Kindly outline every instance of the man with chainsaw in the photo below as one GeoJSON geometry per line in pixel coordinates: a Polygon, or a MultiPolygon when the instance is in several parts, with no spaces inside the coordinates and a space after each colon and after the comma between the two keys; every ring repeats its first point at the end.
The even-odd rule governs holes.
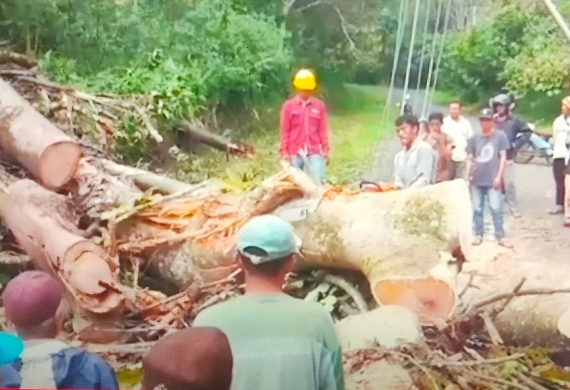
{"type": "Polygon", "coordinates": [[[396,190],[424,187],[433,183],[436,157],[434,152],[431,146],[419,136],[419,121],[417,117],[410,115],[402,115],[395,122],[397,135],[403,148],[396,155],[394,159],[394,186],[396,190]]]}
{"type": "Polygon", "coordinates": [[[311,177],[316,183],[321,184],[325,182],[325,168],[329,161],[329,135],[327,110],[324,102],[316,97],[317,82],[315,74],[309,69],[300,69],[293,78],[293,86],[296,92],[295,96],[284,103],[281,110],[280,123],[280,158],[301,170],[307,169],[311,177]]]}
{"type": "Polygon", "coordinates": [[[512,102],[510,96],[506,94],[500,94],[492,98],[490,102],[493,110],[495,125],[497,129],[503,131],[509,142],[509,148],[506,154],[506,165],[504,175],[504,184],[505,198],[506,202],[509,206],[512,216],[518,219],[521,215],[518,211],[518,207],[515,184],[515,167],[514,162],[515,144],[517,136],[528,129],[526,123],[513,116],[511,112],[512,106],[512,102]]]}

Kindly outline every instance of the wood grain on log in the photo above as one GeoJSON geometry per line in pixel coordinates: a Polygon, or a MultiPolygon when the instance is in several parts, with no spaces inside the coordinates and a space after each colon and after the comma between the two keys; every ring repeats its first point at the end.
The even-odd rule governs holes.
{"type": "Polygon", "coordinates": [[[119,291],[116,281],[119,270],[118,260],[110,256],[98,245],[81,237],[77,225],[78,218],[66,197],[49,191],[32,181],[25,179],[8,186],[8,194],[2,209],[3,222],[11,231],[24,251],[30,256],[36,267],[57,277],[72,295],[79,306],[93,313],[106,313],[115,310],[123,301],[123,294],[119,291]]]}
{"type": "Polygon", "coordinates": [[[52,188],[58,188],[64,185],[73,177],[83,153],[81,146],[75,142],[39,113],[6,82],[0,78],[0,146],[46,186],[52,188]]]}

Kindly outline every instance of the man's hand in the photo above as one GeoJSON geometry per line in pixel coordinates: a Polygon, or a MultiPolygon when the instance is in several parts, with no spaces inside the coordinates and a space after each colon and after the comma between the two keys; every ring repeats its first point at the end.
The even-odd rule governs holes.
{"type": "Polygon", "coordinates": [[[493,180],[493,188],[498,190],[502,188],[502,178],[498,176],[493,180]]]}
{"type": "Polygon", "coordinates": [[[324,155],[325,163],[327,166],[330,164],[330,156],[326,155],[325,157],[324,155]]]}

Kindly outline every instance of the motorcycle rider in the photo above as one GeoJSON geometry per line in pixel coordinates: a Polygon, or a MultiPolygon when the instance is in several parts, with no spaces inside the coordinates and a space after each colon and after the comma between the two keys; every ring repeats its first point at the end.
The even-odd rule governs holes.
{"type": "Polygon", "coordinates": [[[506,94],[500,94],[491,99],[491,104],[493,111],[496,128],[503,131],[509,141],[510,148],[507,152],[507,164],[504,176],[504,183],[505,199],[511,211],[511,215],[517,219],[522,215],[518,212],[515,183],[515,172],[516,168],[514,164],[515,141],[518,135],[523,132],[529,130],[526,123],[513,116],[511,112],[511,107],[512,101],[510,96],[506,94]]]}

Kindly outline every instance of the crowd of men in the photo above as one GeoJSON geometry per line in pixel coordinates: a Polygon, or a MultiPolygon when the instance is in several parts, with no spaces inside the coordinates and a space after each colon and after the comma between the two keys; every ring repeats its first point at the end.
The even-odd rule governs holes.
{"type": "MultiPolygon", "coordinates": [[[[236,238],[236,261],[245,274],[245,295],[215,305],[202,311],[195,320],[192,328],[177,332],[160,340],[143,359],[143,388],[147,390],[249,390],[253,389],[344,390],[341,349],[330,314],[318,303],[296,299],[285,294],[282,289],[287,274],[295,268],[296,261],[302,257],[302,243],[291,224],[275,216],[264,215],[250,219],[239,231],[236,238]]],[[[508,248],[503,225],[503,202],[505,198],[514,216],[518,216],[512,168],[513,144],[523,125],[509,113],[509,104],[501,94],[479,113],[480,133],[475,134],[468,120],[462,116],[461,102],[450,103],[448,116],[433,112],[425,122],[409,114],[396,119],[397,134],[402,145],[394,160],[394,185],[396,189],[417,188],[448,180],[465,180],[470,184],[474,211],[475,244],[481,244],[484,232],[483,207],[488,199],[497,243],[508,248]]],[[[11,280],[4,289],[1,296],[6,318],[15,334],[0,332],[0,388],[71,388],[118,389],[118,384],[112,368],[100,357],[81,348],[75,348],[57,338],[69,310],[61,283],[43,271],[26,271],[11,280]]],[[[314,73],[302,69],[292,81],[298,94],[284,104],[281,115],[280,157],[300,169],[307,169],[317,183],[325,182],[325,168],[329,160],[329,144],[327,114],[325,104],[313,95],[317,85],[314,73]]],[[[570,171],[567,167],[570,126],[570,97],[563,100],[562,114],[554,123],[554,174],[556,186],[556,207],[549,212],[555,214],[566,213],[566,226],[570,224],[570,177],[570,171]]]]}
{"type": "MultiPolygon", "coordinates": [[[[282,289],[287,274],[293,270],[295,263],[302,255],[302,243],[289,223],[275,216],[263,215],[251,219],[238,232],[236,246],[236,260],[245,274],[246,294],[203,310],[194,321],[193,327],[165,337],[152,348],[143,360],[143,390],[249,390],[253,389],[344,390],[341,349],[330,314],[320,303],[297,299],[285,294],[282,289]]],[[[118,384],[112,368],[100,357],[81,348],[75,348],[56,338],[61,330],[67,311],[62,284],[43,271],[26,271],[11,280],[1,294],[7,321],[12,325],[17,335],[0,333],[0,388],[118,389],[118,384]]]]}

